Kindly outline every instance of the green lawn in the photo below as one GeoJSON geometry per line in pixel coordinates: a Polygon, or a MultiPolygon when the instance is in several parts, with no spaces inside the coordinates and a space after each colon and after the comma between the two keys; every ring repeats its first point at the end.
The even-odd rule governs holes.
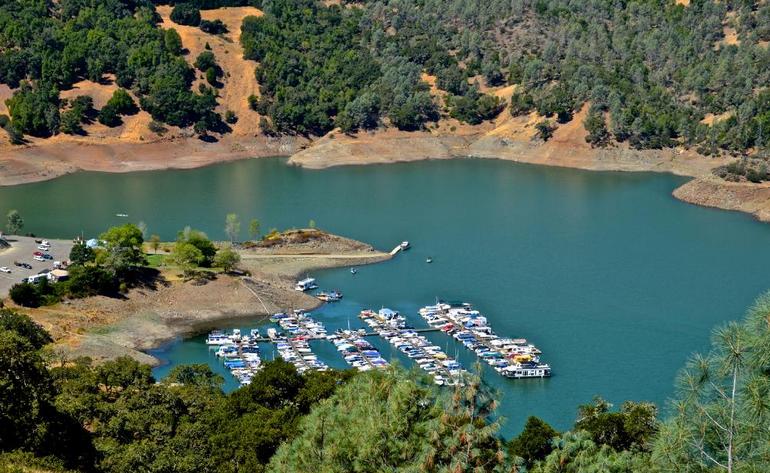
{"type": "Polygon", "coordinates": [[[162,254],[147,254],[145,255],[147,262],[147,267],[157,268],[163,265],[166,255],[162,254]]]}

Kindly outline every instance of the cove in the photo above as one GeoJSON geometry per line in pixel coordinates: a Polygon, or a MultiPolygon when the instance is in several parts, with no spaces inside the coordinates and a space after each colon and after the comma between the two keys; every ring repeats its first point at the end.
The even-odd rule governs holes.
{"type": "MultiPolygon", "coordinates": [[[[125,222],[114,214],[127,213],[131,222],[145,221],[149,232],[170,240],[185,224],[202,229],[214,238],[224,238],[224,214],[236,211],[246,223],[252,216],[261,219],[263,229],[305,226],[312,218],[320,228],[389,249],[406,238],[414,248],[386,263],[363,267],[354,278],[346,268],[314,273],[323,288],[342,290],[344,302],[314,312],[330,328],[361,325],[356,316],[362,308],[389,307],[400,311],[418,325],[417,309],[439,298],[471,302],[487,316],[498,335],[528,338],[543,350],[543,360],[552,365],[554,377],[543,380],[506,380],[490,372],[484,378],[502,394],[503,435],[516,433],[529,415],[538,415],[562,430],[572,425],[578,405],[598,394],[617,404],[628,399],[653,401],[662,407],[672,392],[676,373],[692,352],[707,349],[711,328],[725,321],[740,318],[756,296],[770,286],[770,228],[742,214],[697,207],[676,201],[670,194],[685,179],[659,174],[599,173],[472,159],[336,168],[316,172],[287,166],[284,159],[256,159],[194,170],[123,174],[79,173],[46,182],[0,189],[0,211],[17,208],[26,221],[26,230],[50,237],[94,236],[108,226],[125,222]]],[[[176,342],[152,353],[169,362],[154,372],[160,377],[177,363],[206,362],[225,373],[198,337],[176,342]]],[[[454,345],[446,335],[437,332],[429,337],[471,367],[473,354],[454,345]]],[[[333,367],[346,366],[330,344],[319,343],[317,353],[333,367]]],[[[391,353],[388,344],[374,339],[385,355],[391,353]]],[[[239,326],[254,327],[247,320],[239,326]]]]}

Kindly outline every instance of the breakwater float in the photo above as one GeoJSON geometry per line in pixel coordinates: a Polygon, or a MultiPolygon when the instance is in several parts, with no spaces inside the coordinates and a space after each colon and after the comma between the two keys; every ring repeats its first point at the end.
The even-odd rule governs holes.
{"type": "Polygon", "coordinates": [[[455,305],[444,303],[439,303],[419,309],[419,313],[431,327],[437,327],[462,343],[464,347],[474,352],[498,373],[508,378],[542,378],[551,376],[551,367],[547,364],[539,362],[541,351],[535,346],[528,343],[526,339],[518,339],[504,338],[496,335],[488,324],[487,319],[470,305],[466,303],[455,305]]]}

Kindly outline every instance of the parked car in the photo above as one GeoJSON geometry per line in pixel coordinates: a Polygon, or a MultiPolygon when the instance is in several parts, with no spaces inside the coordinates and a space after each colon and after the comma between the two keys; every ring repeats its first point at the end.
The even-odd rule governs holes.
{"type": "Polygon", "coordinates": [[[45,260],[53,260],[53,256],[49,254],[43,254],[44,261],[45,260]]]}
{"type": "Polygon", "coordinates": [[[47,252],[50,250],[50,246],[46,245],[39,245],[37,248],[42,251],[47,252]]]}
{"type": "Polygon", "coordinates": [[[42,262],[46,261],[44,257],[39,255],[35,255],[33,259],[36,261],[38,261],[42,262]]]}
{"type": "Polygon", "coordinates": [[[0,267],[0,272],[7,273],[11,273],[11,271],[8,267],[2,266],[4,267],[0,267]]]}
{"type": "Polygon", "coordinates": [[[37,251],[33,253],[33,256],[43,256],[44,253],[40,251],[37,251]]]}

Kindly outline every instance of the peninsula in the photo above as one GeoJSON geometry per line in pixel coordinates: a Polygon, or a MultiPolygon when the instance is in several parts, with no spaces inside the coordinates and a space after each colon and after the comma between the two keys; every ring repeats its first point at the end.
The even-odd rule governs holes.
{"type": "MultiPolygon", "coordinates": [[[[317,298],[294,289],[295,280],[314,270],[345,266],[357,266],[384,261],[392,256],[388,253],[377,251],[369,245],[314,229],[304,229],[275,233],[261,241],[265,244],[246,244],[235,246],[240,261],[235,272],[207,271],[200,277],[184,276],[185,270],[174,261],[174,243],[161,243],[155,252],[148,243],[144,245],[150,276],[121,294],[68,298],[61,302],[34,308],[19,307],[7,298],[5,305],[27,314],[46,329],[55,340],[54,350],[60,358],[70,360],[84,355],[100,361],[126,355],[151,365],[158,362],[145,352],[178,337],[204,332],[218,325],[242,318],[267,317],[277,312],[296,309],[313,310],[322,304],[317,298]]],[[[12,247],[0,251],[0,266],[9,265],[11,260],[21,259],[32,239],[8,237],[12,247]]],[[[53,250],[72,247],[72,243],[61,240],[49,240],[53,250]]],[[[228,245],[216,243],[220,248],[228,245]]]]}

